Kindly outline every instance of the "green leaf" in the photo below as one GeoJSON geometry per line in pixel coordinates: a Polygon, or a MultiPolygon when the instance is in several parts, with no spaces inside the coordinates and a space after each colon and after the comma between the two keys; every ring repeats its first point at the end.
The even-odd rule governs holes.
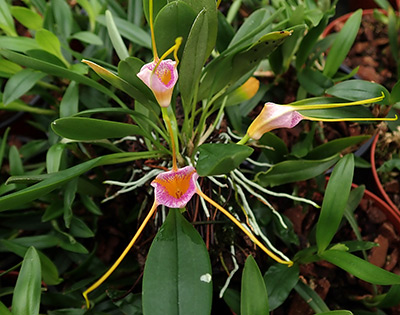
{"type": "Polygon", "coordinates": [[[333,77],[336,73],[340,66],[343,62],[353,44],[360,26],[362,14],[362,10],[360,9],[355,12],[347,21],[341,30],[333,43],[333,44],[326,59],[325,68],[324,66],[323,74],[328,77],[333,77]]]}
{"type": "Polygon", "coordinates": [[[321,254],[328,246],[336,233],[342,219],[349,195],[353,178],[354,168],[354,158],[352,154],[348,154],[342,158],[334,168],[326,189],[318,222],[316,228],[316,239],[318,250],[321,254]]]}
{"type": "Polygon", "coordinates": [[[65,224],[66,228],[70,228],[73,215],[72,206],[75,199],[76,194],[77,190],[78,180],[77,178],[74,178],[67,183],[64,188],[64,206],[63,204],[64,212],[63,217],[65,224]]]}
{"type": "Polygon", "coordinates": [[[41,28],[42,26],[43,20],[41,16],[35,12],[27,8],[20,6],[12,6],[11,9],[11,13],[14,17],[17,20],[24,26],[29,29],[33,30],[37,30],[41,28]]]}
{"type": "Polygon", "coordinates": [[[56,143],[51,146],[47,152],[46,159],[46,163],[47,173],[51,173],[58,172],[59,170],[60,165],[62,156],[66,145],[63,143],[56,143]]]}
{"type": "Polygon", "coordinates": [[[201,237],[191,224],[185,220],[178,209],[170,209],[166,220],[155,237],[148,254],[143,277],[143,313],[155,315],[173,314],[177,315],[182,314],[210,314],[211,309],[212,295],[211,266],[207,249],[201,237]]]}
{"type": "Polygon", "coordinates": [[[46,51],[56,56],[61,60],[62,60],[68,68],[69,64],[65,59],[61,51],[61,45],[59,40],[56,35],[55,35],[51,32],[45,29],[41,29],[36,32],[35,37],[36,40],[40,47],[46,51]]]}
{"type": "Polygon", "coordinates": [[[390,104],[394,104],[395,103],[400,102],[400,80],[398,80],[396,84],[393,87],[390,96],[390,101],[389,99],[390,104]]]}
{"type": "Polygon", "coordinates": [[[69,85],[64,94],[60,104],[60,118],[71,116],[77,113],[78,112],[79,98],[79,87],[76,83],[75,81],[71,81],[69,85]]]}
{"type": "Polygon", "coordinates": [[[241,289],[241,315],[265,314],[269,314],[269,308],[267,290],[262,276],[257,264],[254,259],[250,254],[245,262],[245,266],[243,271],[241,289]]]}
{"type": "Polygon", "coordinates": [[[102,39],[97,35],[93,33],[86,31],[83,31],[75,33],[69,37],[89,44],[100,46],[103,46],[104,44],[102,39]]]}
{"type": "Polygon", "coordinates": [[[329,309],[325,303],[317,293],[312,289],[301,281],[298,281],[298,282],[294,288],[296,291],[311,308],[318,314],[324,312],[329,312],[329,309]]]}
{"type": "MultiPolygon", "coordinates": [[[[151,48],[151,39],[148,33],[138,26],[123,19],[118,17],[114,17],[114,21],[117,28],[118,32],[121,36],[138,45],[147,48],[151,48]]],[[[106,17],[103,15],[99,15],[96,19],[99,23],[105,26],[107,25],[106,21],[106,17]]]]}
{"type": "Polygon", "coordinates": [[[71,33],[73,25],[73,21],[72,12],[71,8],[67,1],[63,0],[51,0],[51,4],[55,25],[57,26],[56,30],[58,34],[61,34],[63,39],[65,39],[69,37],[71,33]]]}
{"type": "Polygon", "coordinates": [[[12,145],[9,150],[9,161],[10,175],[20,175],[24,174],[24,169],[22,160],[19,152],[16,146],[14,145],[12,145]]]}
{"type": "Polygon", "coordinates": [[[265,172],[261,172],[256,175],[255,180],[259,182],[263,186],[275,186],[293,182],[297,181],[306,180],[317,176],[321,174],[328,169],[339,160],[339,155],[335,155],[328,158],[320,160],[290,160],[281,162],[275,165],[265,172]]]}
{"type": "Polygon", "coordinates": [[[211,62],[208,65],[203,72],[204,74],[199,90],[199,94],[198,99],[201,100],[206,98],[215,92],[223,90],[227,86],[233,85],[238,82],[241,78],[255,69],[262,60],[267,58],[270,54],[290,36],[292,32],[282,31],[269,33],[261,37],[258,41],[231,52],[222,54],[211,62]]]}
{"type": "Polygon", "coordinates": [[[377,305],[373,305],[376,307],[383,308],[387,308],[395,306],[399,304],[400,303],[399,299],[400,293],[400,285],[393,285],[389,290],[387,293],[383,294],[384,297],[383,298],[377,305]]]}
{"type": "Polygon", "coordinates": [[[0,59],[0,76],[8,78],[9,77],[12,75],[13,75],[22,70],[22,67],[15,63],[7,60],[5,59],[0,59]]]}
{"type": "Polygon", "coordinates": [[[268,148],[262,148],[263,155],[267,158],[268,162],[275,164],[282,161],[286,159],[286,156],[289,154],[288,149],[284,141],[273,133],[271,132],[267,132],[269,133],[264,134],[259,141],[259,143],[267,147],[268,148]]]}
{"type": "MultiPolygon", "coordinates": [[[[37,250],[37,254],[39,255],[40,260],[41,276],[46,284],[51,285],[55,285],[59,284],[62,280],[59,275],[57,268],[53,262],[44,254],[41,251],[37,250]]],[[[11,241],[3,239],[0,242],[0,243],[10,251],[21,257],[25,256],[28,248],[27,244],[20,244],[20,241],[15,240],[11,241]]]]}
{"type": "MultiPolygon", "coordinates": [[[[1,39],[0,44],[0,48],[9,50],[21,52],[25,52],[32,49],[40,49],[40,47],[38,44],[35,39],[27,37],[12,37],[2,36],[1,39]]],[[[1,3],[2,0],[0,0],[1,3]]]]}
{"type": "Polygon", "coordinates": [[[277,264],[271,266],[265,274],[264,279],[268,294],[269,308],[271,311],[275,309],[281,305],[286,300],[290,293],[297,283],[299,278],[299,266],[296,264],[289,268],[287,265],[277,264]]]}
{"type": "Polygon", "coordinates": [[[188,112],[191,108],[193,95],[199,82],[202,69],[205,63],[208,34],[208,25],[206,13],[203,9],[197,16],[190,31],[186,44],[184,48],[179,72],[179,87],[181,94],[183,105],[188,112]]]}
{"type": "Polygon", "coordinates": [[[34,247],[30,247],[26,252],[14,291],[12,302],[12,310],[13,314],[24,315],[35,315],[39,313],[41,290],[41,266],[38,254],[34,247]]]}
{"type": "Polygon", "coordinates": [[[94,236],[94,234],[92,230],[80,219],[75,216],[73,216],[71,221],[70,232],[73,236],[83,238],[89,238],[94,236]]]}
{"type": "MultiPolygon", "coordinates": [[[[193,23],[195,21],[197,14],[189,5],[182,1],[173,1],[164,6],[157,15],[154,21],[154,28],[157,50],[159,56],[163,55],[166,51],[174,45],[176,37],[183,37],[182,46],[185,47],[188,36],[193,23]]],[[[179,59],[182,55],[181,48],[178,53],[179,59]]]]}
{"type": "Polygon", "coordinates": [[[23,69],[10,78],[7,82],[4,88],[3,103],[6,105],[17,99],[26,93],[41,79],[47,75],[41,72],[35,71],[28,69],[23,69]]]}
{"type": "Polygon", "coordinates": [[[0,146],[0,169],[1,169],[3,162],[4,157],[7,144],[8,136],[11,128],[9,127],[7,127],[2,137],[1,143],[0,146]]]}
{"type": "Polygon", "coordinates": [[[306,68],[298,72],[297,77],[302,87],[309,93],[313,95],[318,96],[324,94],[325,90],[333,85],[332,79],[326,76],[318,70],[313,70],[309,68],[306,68]]]}
{"type": "Polygon", "coordinates": [[[7,35],[12,36],[17,36],[17,33],[15,29],[13,18],[10,11],[7,0],[0,0],[0,27],[7,35]]]}
{"type": "Polygon", "coordinates": [[[352,101],[364,100],[381,96],[382,91],[386,97],[379,103],[385,105],[389,104],[390,94],[386,88],[379,84],[367,81],[361,80],[348,80],[350,81],[341,82],[326,90],[327,94],[347,100],[352,101]]]}
{"type": "Polygon", "coordinates": [[[368,140],[371,137],[368,135],[363,135],[359,136],[347,137],[332,140],[317,147],[308,153],[306,157],[308,159],[322,159],[327,158],[342,151],[351,146],[353,146],[361,142],[368,140]]]}
{"type": "Polygon", "coordinates": [[[25,104],[22,100],[18,99],[6,105],[2,102],[0,102],[0,110],[17,111],[22,111],[36,114],[45,115],[55,115],[56,113],[57,112],[51,109],[47,109],[38,107],[35,107],[25,104]]]}
{"type": "Polygon", "coordinates": [[[144,93],[135,86],[129,83],[123,79],[112,72],[91,61],[85,60],[84,62],[90,66],[100,77],[115,87],[123,91],[133,98],[137,99],[140,103],[145,104],[149,104],[149,100],[144,93]]]}
{"type": "Polygon", "coordinates": [[[389,272],[374,265],[364,260],[345,251],[335,250],[328,250],[318,255],[321,257],[321,258],[343,269],[356,277],[365,281],[373,284],[384,285],[389,285],[400,284],[400,276],[396,274],[389,272]]]}
{"type": "Polygon", "coordinates": [[[114,48],[120,60],[123,60],[129,57],[129,54],[127,49],[120,35],[113,19],[112,13],[108,10],[107,10],[105,15],[106,19],[106,24],[108,32],[110,38],[114,48]]]}
{"type": "Polygon", "coordinates": [[[201,145],[198,149],[199,156],[196,167],[197,172],[201,176],[206,176],[224,174],[228,173],[236,168],[248,157],[252,154],[253,150],[252,148],[246,146],[235,144],[209,143],[201,145]]]}
{"type": "Polygon", "coordinates": [[[388,33],[390,48],[393,57],[396,63],[398,64],[400,60],[398,42],[398,36],[400,24],[399,25],[398,19],[396,13],[391,6],[388,10],[388,33]]]}
{"type": "Polygon", "coordinates": [[[74,178],[86,172],[95,167],[103,165],[122,163],[145,158],[154,158],[160,156],[161,152],[157,151],[149,151],[145,152],[116,153],[102,156],[82,163],[65,170],[60,171],[56,173],[48,174],[38,183],[13,193],[0,197],[0,212],[12,209],[15,210],[19,207],[52,191],[74,178]]]}
{"type": "Polygon", "coordinates": [[[0,313],[4,315],[12,315],[12,314],[6,306],[0,301],[0,313]]]}
{"type": "Polygon", "coordinates": [[[76,82],[85,84],[96,89],[115,100],[122,108],[126,105],[111,91],[106,87],[87,77],[75,72],[59,66],[54,65],[50,63],[40,60],[23,55],[12,51],[0,50],[0,54],[8,59],[17,63],[23,66],[37,70],[59,77],[63,79],[68,79],[76,81],[76,82]]]}
{"type": "Polygon", "coordinates": [[[111,138],[120,138],[133,135],[145,135],[138,126],[130,124],[90,118],[80,117],[64,117],[66,118],[61,118],[54,121],[51,126],[55,133],[65,138],[82,141],[90,141],[111,138]]]}

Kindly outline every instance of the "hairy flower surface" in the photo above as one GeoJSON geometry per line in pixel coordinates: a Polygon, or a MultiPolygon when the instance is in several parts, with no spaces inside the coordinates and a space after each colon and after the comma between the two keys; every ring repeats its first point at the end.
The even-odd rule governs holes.
{"type": "Polygon", "coordinates": [[[188,166],[177,170],[173,170],[160,174],[153,180],[151,184],[155,189],[155,199],[158,204],[164,205],[170,208],[184,208],[189,201],[196,192],[196,179],[199,177],[194,167],[188,166]]]}
{"type": "Polygon", "coordinates": [[[161,107],[168,107],[170,104],[173,90],[178,78],[178,73],[176,67],[176,62],[169,59],[158,61],[155,60],[152,62],[145,64],[137,75],[152,91],[161,107]]]}

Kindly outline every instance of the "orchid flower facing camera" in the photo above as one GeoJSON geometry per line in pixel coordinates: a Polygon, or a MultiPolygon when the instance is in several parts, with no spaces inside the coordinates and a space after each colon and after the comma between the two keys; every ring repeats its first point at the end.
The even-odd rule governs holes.
{"type": "Polygon", "coordinates": [[[381,101],[384,97],[383,92],[381,96],[369,99],[359,101],[344,103],[321,104],[309,105],[281,105],[267,102],[261,112],[252,123],[249,127],[245,136],[238,144],[244,144],[250,139],[259,140],[262,136],[264,134],[272,130],[280,128],[294,128],[301,120],[305,119],[315,121],[335,122],[340,121],[392,121],[397,119],[397,115],[393,118],[319,118],[307,116],[299,112],[301,111],[321,109],[327,109],[351,106],[367,104],[381,101]]]}
{"type": "Polygon", "coordinates": [[[160,204],[170,208],[184,208],[191,199],[196,193],[205,200],[224,214],[237,226],[258,246],[268,255],[276,261],[280,263],[292,266],[293,262],[289,260],[283,260],[272,252],[262,243],[228,211],[221,206],[201,191],[197,186],[196,182],[199,177],[194,167],[188,166],[186,167],[161,173],[150,183],[155,189],[155,199],[149,212],[128,245],[120,256],[108,271],[98,280],[83,293],[88,310],[91,306],[88,298],[88,294],[97,288],[107,279],[123,260],[141,234],[148,222],[154,214],[160,204]]]}
{"type": "Polygon", "coordinates": [[[154,60],[151,62],[144,65],[143,66],[137,75],[152,91],[157,101],[161,107],[169,107],[174,87],[178,79],[177,67],[179,60],[177,56],[177,52],[182,42],[182,38],[180,37],[175,40],[175,45],[165,52],[161,58],[158,57],[155,40],[153,21],[153,1],[149,1],[149,21],[151,33],[154,60]],[[176,61],[169,59],[164,59],[172,52],[176,61]]]}

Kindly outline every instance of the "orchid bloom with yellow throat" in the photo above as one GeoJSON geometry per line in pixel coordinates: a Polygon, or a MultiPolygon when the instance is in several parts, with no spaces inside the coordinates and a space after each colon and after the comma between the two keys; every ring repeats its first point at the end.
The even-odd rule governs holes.
{"type": "Polygon", "coordinates": [[[177,52],[182,42],[182,37],[177,38],[174,45],[170,49],[165,52],[161,58],[158,57],[155,40],[153,21],[153,1],[149,1],[149,21],[151,33],[153,54],[154,58],[152,62],[145,64],[141,69],[137,75],[151,90],[156,98],[157,101],[161,107],[169,107],[174,87],[178,79],[178,75],[177,68],[179,61],[177,56],[177,52]],[[169,59],[165,59],[170,53],[174,54],[175,61],[169,59]]]}
{"type": "Polygon", "coordinates": [[[191,166],[187,166],[182,168],[176,169],[159,174],[151,183],[154,188],[155,200],[150,210],[134,236],[128,245],[120,256],[108,271],[98,280],[83,293],[88,310],[91,306],[88,298],[88,294],[97,288],[107,279],[123,260],[141,234],[148,222],[154,214],[160,204],[170,208],[184,208],[191,199],[196,193],[225,215],[237,226],[258,246],[268,255],[276,261],[280,263],[292,266],[293,262],[289,260],[283,260],[272,252],[262,243],[247,229],[229,212],[201,191],[197,186],[198,175],[195,168],[191,166]]]}
{"type": "Polygon", "coordinates": [[[359,101],[344,103],[319,104],[311,105],[281,105],[269,102],[265,104],[261,112],[252,123],[249,127],[244,138],[237,143],[244,144],[250,139],[258,140],[266,133],[272,130],[280,128],[294,128],[301,120],[305,119],[315,121],[333,122],[344,121],[390,121],[397,120],[397,115],[393,118],[318,118],[307,116],[299,112],[300,111],[323,109],[327,109],[343,107],[368,104],[381,101],[384,97],[383,92],[381,96],[369,99],[359,101]]]}

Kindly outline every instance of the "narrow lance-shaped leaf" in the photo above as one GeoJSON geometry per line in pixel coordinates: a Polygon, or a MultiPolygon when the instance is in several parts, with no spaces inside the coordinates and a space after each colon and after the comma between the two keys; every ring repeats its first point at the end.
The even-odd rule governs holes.
{"type": "Polygon", "coordinates": [[[354,169],[354,157],[352,154],[348,154],[340,160],[334,169],[331,176],[326,189],[320,215],[317,223],[316,232],[316,239],[318,250],[321,254],[328,246],[336,233],[342,219],[350,192],[354,169]]]}
{"type": "MultiPolygon", "coordinates": [[[[241,292],[241,315],[251,315],[256,314],[265,315],[269,314],[269,310],[267,290],[262,276],[257,264],[251,254],[246,260],[244,269],[242,277],[241,292]]],[[[288,268],[287,266],[284,267],[288,268]]]]}
{"type": "Polygon", "coordinates": [[[41,287],[41,266],[39,257],[34,247],[30,247],[26,253],[21,268],[14,291],[12,303],[12,310],[13,314],[24,315],[34,315],[39,314],[41,287]]]}
{"type": "Polygon", "coordinates": [[[339,68],[343,61],[347,55],[356,37],[358,30],[360,26],[362,14],[362,10],[358,10],[350,17],[341,30],[335,40],[328,54],[323,72],[327,77],[333,77],[339,68]]]}

